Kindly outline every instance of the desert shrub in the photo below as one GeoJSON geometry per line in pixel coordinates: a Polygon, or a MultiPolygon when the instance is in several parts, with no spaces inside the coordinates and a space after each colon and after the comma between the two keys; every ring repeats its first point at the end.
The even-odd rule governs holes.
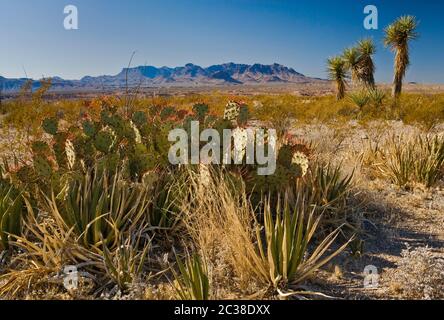
{"type": "Polygon", "coordinates": [[[199,255],[195,254],[189,257],[183,262],[178,256],[176,259],[179,272],[174,272],[174,279],[175,277],[174,285],[178,298],[182,300],[208,300],[209,298],[210,286],[207,269],[205,261],[199,255]]]}
{"type": "Polygon", "coordinates": [[[397,109],[401,119],[406,123],[417,125],[419,124],[427,130],[431,129],[437,124],[444,120],[444,94],[438,94],[428,95],[424,94],[420,95],[410,94],[403,94],[395,109],[397,109]]]}

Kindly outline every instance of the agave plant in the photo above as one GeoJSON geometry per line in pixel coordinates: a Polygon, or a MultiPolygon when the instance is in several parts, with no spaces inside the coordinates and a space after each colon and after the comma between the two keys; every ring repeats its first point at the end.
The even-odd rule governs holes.
{"type": "Polygon", "coordinates": [[[409,51],[409,41],[416,39],[419,36],[416,30],[418,26],[418,22],[414,16],[403,16],[399,18],[385,29],[385,37],[384,42],[387,47],[390,47],[395,54],[394,73],[393,88],[392,93],[394,97],[398,97],[402,90],[402,82],[410,62],[409,51]]]}
{"type": "Polygon", "coordinates": [[[327,67],[328,75],[330,80],[335,81],[336,85],[337,95],[337,100],[340,100],[344,98],[346,89],[346,85],[348,77],[348,71],[347,73],[346,63],[342,57],[337,56],[328,59],[327,63],[328,69],[327,67]]]}
{"type": "Polygon", "coordinates": [[[105,246],[112,248],[116,246],[121,235],[133,230],[138,230],[145,221],[148,213],[147,209],[151,200],[149,189],[141,184],[128,182],[118,173],[111,175],[105,171],[100,173],[96,170],[90,170],[86,174],[68,180],[64,189],[57,197],[53,194],[47,200],[49,211],[57,220],[69,228],[73,228],[83,245],[99,248],[105,246]]]}
{"type": "Polygon", "coordinates": [[[196,254],[187,258],[185,262],[182,262],[180,258],[176,256],[179,273],[174,272],[175,282],[175,286],[178,297],[183,300],[208,300],[210,287],[209,284],[208,273],[205,261],[201,259],[199,255],[196,254]]]}

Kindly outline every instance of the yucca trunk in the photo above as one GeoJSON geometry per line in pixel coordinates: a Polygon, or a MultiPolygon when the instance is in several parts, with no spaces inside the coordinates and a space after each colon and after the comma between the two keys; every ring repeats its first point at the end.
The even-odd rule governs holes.
{"type": "Polygon", "coordinates": [[[370,89],[374,89],[375,88],[374,71],[374,66],[373,61],[369,58],[363,61],[362,75],[362,79],[364,84],[366,88],[370,89]]]}
{"type": "Polygon", "coordinates": [[[344,98],[345,96],[345,83],[343,81],[339,80],[336,81],[337,94],[336,96],[337,100],[340,100],[344,98]]]}
{"type": "Polygon", "coordinates": [[[400,46],[397,49],[395,57],[395,61],[394,76],[392,92],[393,97],[397,98],[401,94],[402,88],[402,84],[407,68],[409,64],[409,57],[407,44],[400,46]]]}

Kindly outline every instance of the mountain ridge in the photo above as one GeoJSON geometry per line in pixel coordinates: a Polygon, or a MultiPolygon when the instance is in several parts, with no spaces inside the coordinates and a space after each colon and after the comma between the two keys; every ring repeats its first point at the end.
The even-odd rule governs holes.
{"type": "MultiPolygon", "coordinates": [[[[309,77],[283,65],[275,63],[270,65],[266,65],[257,63],[252,65],[229,62],[222,64],[212,65],[206,68],[190,63],[183,66],[171,67],[140,66],[128,68],[123,68],[120,72],[115,75],[85,76],[78,80],[66,80],[59,77],[52,77],[52,90],[110,89],[141,86],[141,87],[198,86],[239,85],[250,85],[286,83],[305,83],[325,81],[321,79],[309,77]]],[[[1,86],[4,91],[18,91],[29,78],[22,78],[10,79],[0,76],[1,86]]],[[[38,88],[40,85],[40,79],[33,82],[33,88],[38,88]]]]}

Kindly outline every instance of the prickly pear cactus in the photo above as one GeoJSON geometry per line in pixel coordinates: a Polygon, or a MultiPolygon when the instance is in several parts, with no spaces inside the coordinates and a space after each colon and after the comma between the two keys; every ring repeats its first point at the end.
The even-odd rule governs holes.
{"type": "Polygon", "coordinates": [[[204,121],[205,118],[208,113],[209,109],[209,107],[205,104],[195,104],[193,107],[193,111],[194,113],[197,117],[199,121],[204,121]]]}
{"type": "Polygon", "coordinates": [[[37,178],[36,174],[34,170],[31,166],[27,165],[22,167],[21,167],[15,174],[19,181],[26,184],[34,183],[35,182],[37,178]]]}
{"type": "Polygon", "coordinates": [[[43,120],[42,125],[43,130],[47,133],[53,135],[57,134],[58,128],[58,119],[56,118],[48,118],[43,120]]]}
{"type": "Polygon", "coordinates": [[[166,107],[161,110],[160,115],[161,120],[164,121],[173,116],[176,112],[175,108],[173,107],[166,107]]]}
{"type": "Polygon", "coordinates": [[[128,162],[130,175],[133,178],[138,178],[143,176],[147,171],[152,170],[156,166],[156,162],[152,155],[148,150],[145,145],[141,144],[136,144],[132,153],[130,153],[128,157],[129,159],[129,164],[128,162]]]}
{"type": "Polygon", "coordinates": [[[249,111],[247,106],[245,105],[241,105],[243,106],[240,106],[238,119],[237,122],[239,126],[245,126],[247,123],[249,119],[249,111]]]}
{"type": "Polygon", "coordinates": [[[40,156],[36,156],[33,161],[34,168],[35,170],[38,175],[44,178],[50,178],[53,172],[52,168],[48,161],[42,157],[40,156]]]}
{"type": "Polygon", "coordinates": [[[51,150],[49,146],[46,142],[38,141],[36,141],[32,143],[32,147],[31,147],[33,154],[38,155],[45,157],[47,157],[51,154],[51,150]]]}
{"type": "Polygon", "coordinates": [[[139,128],[146,124],[147,122],[147,115],[142,111],[137,111],[136,113],[135,111],[132,117],[132,120],[137,127],[139,128]]]}
{"type": "Polygon", "coordinates": [[[106,131],[102,131],[97,134],[94,140],[94,145],[97,150],[105,154],[109,153],[114,144],[115,140],[116,140],[115,136],[110,129],[106,131]]]}
{"type": "Polygon", "coordinates": [[[83,131],[86,136],[90,138],[93,138],[96,134],[98,130],[98,126],[94,123],[91,121],[88,120],[82,123],[83,131]]]}

